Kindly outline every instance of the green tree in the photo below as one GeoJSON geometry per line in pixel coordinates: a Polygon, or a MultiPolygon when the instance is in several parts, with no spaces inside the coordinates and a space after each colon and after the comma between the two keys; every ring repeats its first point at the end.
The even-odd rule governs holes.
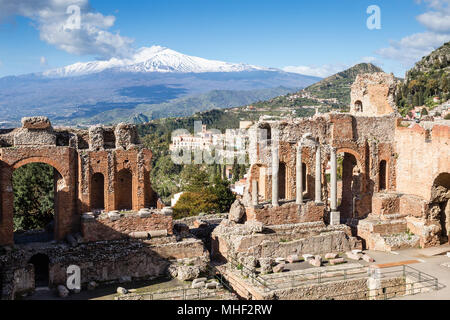
{"type": "Polygon", "coordinates": [[[19,168],[14,171],[12,180],[13,184],[14,200],[14,231],[23,230],[25,231],[30,230],[44,229],[53,219],[54,215],[54,168],[46,164],[40,163],[32,163],[19,168]]]}
{"type": "Polygon", "coordinates": [[[214,180],[212,185],[208,189],[208,193],[213,195],[217,200],[217,207],[216,209],[218,213],[228,212],[232,204],[236,200],[236,196],[232,192],[229,187],[229,181],[221,179],[221,178],[218,174],[214,180]]]}

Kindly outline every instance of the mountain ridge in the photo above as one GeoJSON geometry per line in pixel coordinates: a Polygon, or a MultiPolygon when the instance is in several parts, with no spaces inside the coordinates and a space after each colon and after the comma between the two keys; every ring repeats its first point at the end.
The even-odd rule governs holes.
{"type": "Polygon", "coordinates": [[[165,73],[169,72],[190,73],[219,72],[265,71],[276,70],[278,69],[267,68],[241,63],[232,63],[215,60],[210,60],[198,57],[186,55],[165,47],[158,46],[140,48],[132,57],[123,59],[113,58],[109,60],[104,60],[84,62],[80,62],[70,65],[42,72],[42,76],[51,78],[81,76],[101,72],[107,70],[113,70],[117,72],[134,72],[138,73],[157,72],[165,73]]]}

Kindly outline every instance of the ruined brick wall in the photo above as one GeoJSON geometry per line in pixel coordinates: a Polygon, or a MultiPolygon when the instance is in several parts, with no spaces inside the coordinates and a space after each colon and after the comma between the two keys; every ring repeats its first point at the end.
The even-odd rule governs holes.
{"type": "Polygon", "coordinates": [[[167,275],[167,269],[171,263],[176,263],[182,259],[190,259],[194,261],[205,259],[205,250],[201,240],[188,239],[177,243],[174,236],[157,239],[147,240],[121,240],[84,243],[76,247],[65,245],[56,245],[49,244],[45,246],[20,248],[13,251],[3,252],[0,256],[0,280],[1,286],[0,299],[12,299],[18,293],[27,291],[34,288],[34,267],[27,262],[35,255],[40,253],[49,257],[49,287],[55,287],[60,284],[65,285],[67,280],[67,268],[71,265],[78,265],[81,270],[81,283],[84,288],[91,281],[102,283],[118,282],[122,277],[129,277],[133,280],[151,279],[167,275]],[[15,275],[21,278],[16,280],[15,275]]]}
{"type": "Polygon", "coordinates": [[[351,105],[350,109],[352,114],[359,114],[367,116],[380,116],[393,113],[397,110],[395,103],[395,98],[396,82],[395,77],[391,74],[386,74],[381,72],[379,73],[371,73],[358,75],[351,88],[351,105]]]}
{"type": "Polygon", "coordinates": [[[403,127],[400,122],[395,131],[395,140],[397,156],[396,181],[398,192],[418,196],[430,201],[433,182],[440,173],[450,172],[450,153],[449,149],[450,139],[450,126],[445,124],[437,124],[429,123],[415,124],[409,127],[403,127]]]}
{"type": "MultiPolygon", "coordinates": [[[[331,113],[306,119],[261,123],[256,124],[254,128],[263,128],[271,132],[270,136],[273,140],[275,131],[279,130],[279,155],[280,165],[286,167],[285,173],[279,176],[279,191],[280,199],[287,200],[294,200],[296,192],[296,146],[305,134],[309,134],[314,140],[319,142],[321,146],[322,170],[321,174],[322,186],[322,198],[328,206],[329,187],[327,183],[325,171],[330,159],[330,147],[335,147],[338,154],[349,160],[344,162],[344,170],[345,176],[342,184],[342,203],[340,209],[342,218],[363,218],[371,212],[372,194],[380,190],[380,162],[385,161],[385,169],[383,173],[386,180],[386,190],[395,190],[396,184],[396,156],[394,144],[396,118],[392,115],[376,117],[360,116],[356,117],[348,114],[331,113]],[[355,209],[353,214],[353,201],[355,201],[355,209]]],[[[271,199],[272,188],[271,161],[272,156],[271,141],[257,141],[254,148],[249,151],[255,153],[249,158],[254,159],[250,171],[249,181],[255,180],[258,182],[259,196],[266,201],[271,199]]],[[[302,149],[302,161],[306,168],[306,173],[304,198],[308,200],[314,199],[315,179],[315,146],[304,145],[302,149]]],[[[289,221],[294,221],[289,215],[280,215],[278,220],[285,218],[289,221]]],[[[248,184],[248,191],[252,192],[252,183],[248,184]]]]}
{"type": "Polygon", "coordinates": [[[55,183],[55,239],[61,241],[66,235],[80,231],[80,218],[82,213],[97,210],[111,211],[119,209],[136,210],[157,206],[157,197],[151,187],[150,176],[152,152],[140,146],[135,126],[121,123],[114,128],[95,126],[87,130],[64,128],[54,129],[47,117],[23,118],[21,128],[0,131],[0,203],[1,207],[0,224],[0,245],[13,244],[13,200],[12,175],[15,169],[27,164],[40,162],[48,164],[56,170],[55,183]],[[129,172],[128,180],[123,178],[122,172],[129,172]]]}
{"type": "Polygon", "coordinates": [[[172,234],[172,217],[161,214],[152,214],[147,217],[141,217],[137,214],[129,213],[116,220],[108,218],[107,216],[94,219],[83,219],[81,231],[85,241],[95,241],[114,240],[126,238],[129,238],[131,233],[136,232],[145,232],[149,233],[152,231],[166,231],[166,234],[172,234]]]}

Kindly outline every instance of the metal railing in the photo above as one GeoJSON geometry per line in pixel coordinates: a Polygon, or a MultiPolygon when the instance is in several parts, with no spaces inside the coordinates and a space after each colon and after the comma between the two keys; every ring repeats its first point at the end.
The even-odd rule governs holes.
{"type": "Polygon", "coordinates": [[[267,284],[277,289],[281,289],[291,287],[297,287],[314,284],[322,284],[345,280],[354,280],[366,278],[381,279],[402,279],[401,283],[394,285],[386,285],[378,289],[367,289],[359,291],[355,291],[328,296],[324,299],[345,299],[345,297],[352,300],[377,299],[390,299],[399,296],[413,295],[432,290],[439,290],[439,283],[437,278],[408,265],[383,268],[362,266],[342,269],[315,271],[299,273],[284,273],[262,277],[267,284]]]}
{"type": "Polygon", "coordinates": [[[209,288],[207,292],[204,288],[185,288],[187,287],[173,290],[161,291],[149,293],[135,294],[129,294],[117,297],[117,300],[203,300],[215,298],[224,295],[229,294],[229,292],[224,290],[216,289],[210,289],[209,288]]]}

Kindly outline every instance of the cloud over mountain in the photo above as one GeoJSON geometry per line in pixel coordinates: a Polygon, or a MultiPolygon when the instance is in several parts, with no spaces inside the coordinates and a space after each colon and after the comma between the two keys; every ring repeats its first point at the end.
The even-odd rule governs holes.
{"type": "Polygon", "coordinates": [[[132,54],[131,44],[134,43],[132,39],[122,36],[118,32],[114,33],[108,30],[113,27],[115,22],[115,17],[110,15],[106,16],[93,10],[88,0],[41,0],[37,1],[33,0],[0,0],[0,20],[4,20],[10,17],[19,16],[23,16],[32,20],[35,27],[39,30],[41,39],[50,44],[69,53],[81,55],[86,54],[95,55],[101,58],[108,59],[114,57],[126,57],[132,54]]]}

